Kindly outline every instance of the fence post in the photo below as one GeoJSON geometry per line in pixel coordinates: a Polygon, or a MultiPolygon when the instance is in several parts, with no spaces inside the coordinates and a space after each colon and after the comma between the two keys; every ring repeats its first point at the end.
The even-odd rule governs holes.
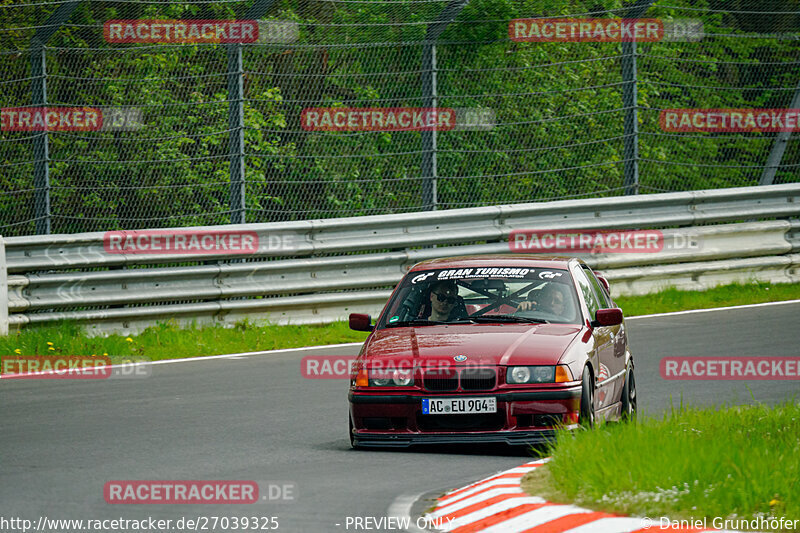
{"type": "Polygon", "coordinates": [[[638,161],[639,157],[638,146],[638,110],[636,46],[636,41],[622,43],[622,62],[624,125],[624,195],[638,195],[639,187],[639,174],[638,161]]]}
{"type": "MultiPolygon", "coordinates": [[[[623,82],[624,131],[624,195],[634,195],[639,193],[639,156],[638,143],[639,139],[638,120],[638,79],[636,54],[637,48],[635,41],[622,42],[621,70],[623,82]]],[[[641,17],[655,0],[638,0],[628,8],[625,18],[630,19],[641,17]]]]}
{"type": "MultiPolygon", "coordinates": [[[[51,230],[49,161],[49,141],[47,129],[34,133],[33,142],[33,152],[34,166],[33,171],[35,234],[50,234],[51,230]]],[[[44,45],[37,41],[31,49],[31,103],[34,108],[47,106],[46,77],[46,54],[44,45]]]]}
{"type": "MultiPolygon", "coordinates": [[[[782,131],[777,134],[760,179],[759,185],[769,185],[773,184],[776,172],[780,166],[789,139],[791,135],[791,131],[782,131]]],[[[794,109],[800,107],[800,83],[795,91],[789,108],[794,109]]]]}
{"type": "MultiPolygon", "coordinates": [[[[422,185],[422,204],[423,210],[435,210],[437,202],[437,179],[438,175],[437,162],[437,131],[434,129],[421,131],[422,150],[421,159],[422,185]]],[[[422,105],[426,108],[437,108],[436,52],[436,44],[426,41],[423,46],[422,57],[422,88],[423,94],[422,105]]]]}
{"type": "Polygon", "coordinates": [[[242,44],[229,44],[227,48],[227,64],[229,115],[229,131],[230,175],[230,223],[235,224],[244,224],[246,220],[245,212],[244,147],[243,79],[242,44]]]}
{"type": "Polygon", "coordinates": [[[9,306],[8,293],[7,270],[4,239],[0,235],[0,336],[6,336],[9,332],[9,306]]]}
{"type": "MultiPolygon", "coordinates": [[[[244,224],[246,220],[246,189],[244,151],[244,118],[243,69],[242,46],[241,42],[227,45],[227,83],[229,110],[228,116],[229,138],[230,173],[230,224],[244,224]]],[[[244,20],[257,20],[266,13],[276,0],[256,0],[244,16],[244,20]]]]}
{"type": "MultiPolygon", "coordinates": [[[[428,26],[422,51],[421,65],[422,97],[423,108],[438,108],[437,80],[436,73],[437,68],[436,59],[436,42],[447,26],[460,12],[470,0],[451,0],[442,10],[437,19],[428,26]]],[[[438,176],[437,159],[437,129],[422,131],[421,162],[422,186],[422,204],[423,210],[435,210],[438,201],[437,194],[437,180],[438,176]]]]}
{"type": "MultiPolygon", "coordinates": [[[[33,107],[45,107],[47,103],[46,72],[46,44],[63,23],[67,21],[82,0],[61,3],[44,24],[37,29],[30,41],[31,79],[31,101],[33,107]]],[[[34,135],[33,142],[34,166],[33,178],[34,192],[34,206],[35,228],[36,234],[49,234],[51,229],[50,183],[49,176],[49,141],[47,129],[34,135]]]]}

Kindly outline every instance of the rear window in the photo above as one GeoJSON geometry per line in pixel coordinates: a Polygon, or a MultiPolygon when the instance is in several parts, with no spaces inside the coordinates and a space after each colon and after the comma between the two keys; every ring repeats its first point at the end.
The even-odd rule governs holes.
{"type": "Polygon", "coordinates": [[[517,267],[473,267],[460,269],[436,269],[411,272],[402,280],[378,325],[379,329],[394,324],[412,321],[456,322],[471,317],[502,315],[520,316],[556,323],[581,323],[578,302],[570,274],[567,270],[517,267]]]}

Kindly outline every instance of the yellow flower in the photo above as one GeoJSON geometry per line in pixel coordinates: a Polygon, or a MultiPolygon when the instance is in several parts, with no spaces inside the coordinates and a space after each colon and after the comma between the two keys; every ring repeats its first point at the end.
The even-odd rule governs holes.
{"type": "Polygon", "coordinates": [[[780,504],[781,503],[780,500],[776,499],[772,499],[769,503],[769,507],[773,507],[780,504]]]}
{"type": "Polygon", "coordinates": [[[49,349],[47,350],[51,351],[55,351],[55,348],[51,346],[47,348],[49,349]]]}
{"type": "Polygon", "coordinates": [[[103,356],[108,356],[108,354],[109,353],[105,352],[104,351],[103,356]]]}
{"type": "Polygon", "coordinates": [[[131,337],[127,337],[125,340],[130,343],[131,342],[133,342],[133,339],[131,337]]]}
{"type": "Polygon", "coordinates": [[[17,354],[21,354],[21,350],[20,349],[16,349],[13,351],[17,354]]]}
{"type": "Polygon", "coordinates": [[[49,346],[53,346],[53,342],[49,342],[49,340],[46,344],[49,346]]]}

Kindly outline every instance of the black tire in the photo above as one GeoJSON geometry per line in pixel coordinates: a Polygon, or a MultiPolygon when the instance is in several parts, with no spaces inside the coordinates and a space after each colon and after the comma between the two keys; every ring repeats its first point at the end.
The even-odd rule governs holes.
{"type": "Polygon", "coordinates": [[[582,378],[582,390],[580,408],[580,424],[584,427],[589,428],[593,427],[595,423],[594,400],[594,384],[591,372],[588,366],[583,369],[584,370],[582,378]]]}
{"type": "Polygon", "coordinates": [[[622,393],[622,420],[632,420],[636,419],[637,405],[636,386],[633,365],[631,364],[628,369],[625,384],[622,393]]]}

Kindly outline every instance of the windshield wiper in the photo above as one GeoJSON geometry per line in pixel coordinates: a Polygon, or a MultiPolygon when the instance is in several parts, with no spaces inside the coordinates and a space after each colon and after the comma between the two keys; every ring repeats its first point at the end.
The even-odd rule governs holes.
{"type": "Polygon", "coordinates": [[[446,324],[449,322],[437,321],[433,321],[425,319],[413,319],[415,320],[402,321],[387,323],[384,327],[401,327],[418,326],[439,325],[446,324]]]}
{"type": "Polygon", "coordinates": [[[533,323],[546,324],[550,322],[544,319],[534,318],[514,315],[503,314],[499,315],[483,315],[470,317],[471,321],[488,323],[491,322],[503,322],[526,323],[533,323]]]}

